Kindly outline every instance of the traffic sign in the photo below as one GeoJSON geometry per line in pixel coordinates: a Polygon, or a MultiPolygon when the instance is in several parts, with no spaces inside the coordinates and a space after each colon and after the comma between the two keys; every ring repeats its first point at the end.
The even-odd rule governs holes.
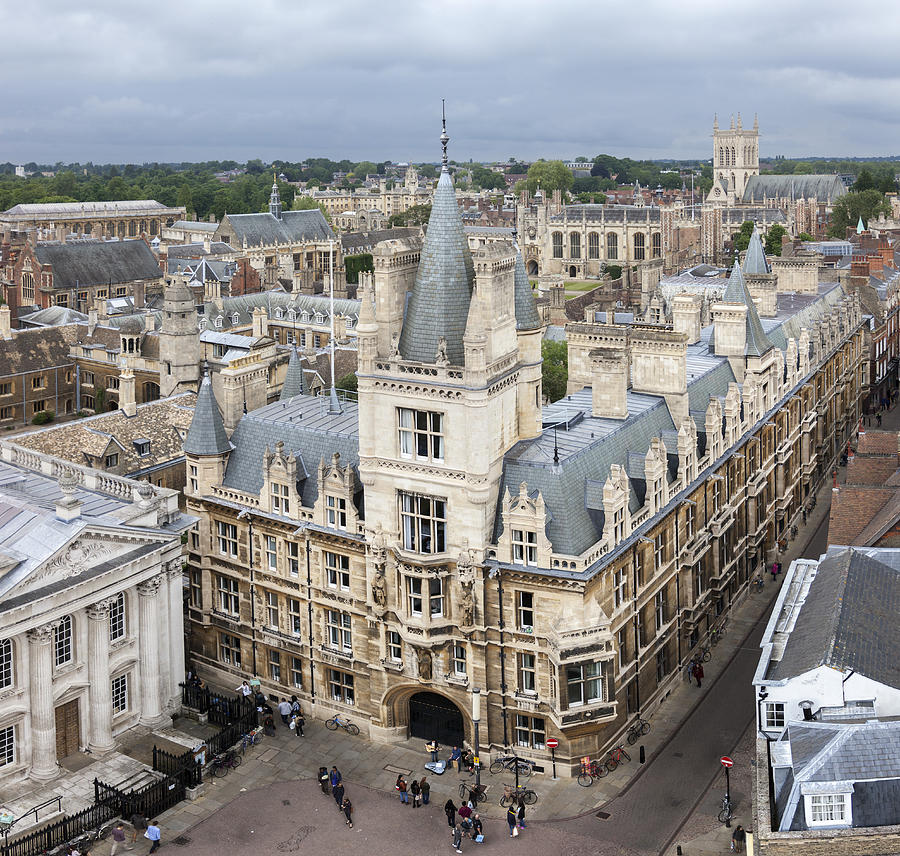
{"type": "Polygon", "coordinates": [[[545,742],[547,747],[553,749],[558,748],[559,744],[558,740],[554,738],[548,738],[545,742]]]}
{"type": "Polygon", "coordinates": [[[725,756],[720,757],[720,762],[724,768],[729,768],[733,767],[734,763],[731,757],[725,756]]]}

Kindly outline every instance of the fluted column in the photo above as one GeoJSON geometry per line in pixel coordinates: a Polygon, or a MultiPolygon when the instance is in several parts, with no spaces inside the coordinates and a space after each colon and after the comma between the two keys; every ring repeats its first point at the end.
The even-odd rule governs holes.
{"type": "Polygon", "coordinates": [[[94,753],[104,753],[114,748],[115,744],[112,734],[112,708],[111,685],[109,666],[109,613],[114,599],[106,599],[88,607],[88,673],[89,679],[90,729],[89,746],[94,753]]]}
{"type": "Polygon", "coordinates": [[[163,578],[158,575],[138,585],[139,601],[139,634],[141,723],[155,725],[161,721],[159,661],[158,623],[159,619],[158,594],[163,578]]]}
{"type": "Polygon", "coordinates": [[[52,674],[52,645],[54,624],[46,624],[28,631],[29,647],[29,684],[31,715],[31,762],[30,777],[40,780],[54,779],[59,773],[56,756],[56,737],[52,674]]]}
{"type": "Polygon", "coordinates": [[[184,644],[183,572],[180,558],[170,562],[168,570],[169,623],[168,630],[170,670],[170,683],[166,690],[167,697],[173,699],[180,710],[180,691],[178,685],[184,676],[185,664],[184,644]]]}

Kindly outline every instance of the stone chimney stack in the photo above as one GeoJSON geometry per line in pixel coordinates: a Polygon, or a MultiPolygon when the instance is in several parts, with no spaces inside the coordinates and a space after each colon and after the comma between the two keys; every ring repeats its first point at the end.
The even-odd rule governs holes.
{"type": "Polygon", "coordinates": [[[592,417],[602,418],[626,419],[628,415],[627,392],[629,371],[627,350],[608,348],[600,348],[590,351],[592,398],[592,417]]]}
{"type": "Polygon", "coordinates": [[[713,308],[715,351],[716,356],[727,356],[744,357],[746,345],[746,334],[748,306],[734,303],[716,303],[713,308]]]}
{"type": "Polygon", "coordinates": [[[676,332],[683,333],[687,335],[687,344],[694,344],[700,340],[701,330],[701,301],[698,296],[687,294],[679,294],[674,296],[672,301],[673,327],[676,332]]]}
{"type": "Polygon", "coordinates": [[[0,307],[0,337],[4,340],[8,340],[12,339],[11,322],[11,311],[9,305],[5,304],[0,307]]]}
{"type": "Polygon", "coordinates": [[[119,406],[125,416],[130,418],[136,416],[135,376],[133,371],[129,364],[125,363],[122,368],[119,378],[119,406]]]}
{"type": "Polygon", "coordinates": [[[263,307],[258,307],[253,311],[252,320],[252,333],[255,338],[264,337],[269,335],[268,326],[268,319],[267,310],[263,307]]]}
{"type": "Polygon", "coordinates": [[[203,249],[205,254],[211,254],[211,239],[209,235],[204,235],[203,240],[203,249]]]}

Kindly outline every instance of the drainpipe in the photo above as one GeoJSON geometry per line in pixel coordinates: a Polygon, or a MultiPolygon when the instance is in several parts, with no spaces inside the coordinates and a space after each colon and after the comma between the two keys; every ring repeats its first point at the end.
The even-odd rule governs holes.
{"type": "Polygon", "coordinates": [[[501,714],[503,726],[503,741],[504,747],[509,747],[508,732],[508,721],[506,699],[506,693],[507,689],[505,667],[504,629],[503,604],[503,593],[501,572],[499,568],[495,568],[488,575],[496,574],[498,595],[499,652],[501,676],[501,714]]]}
{"type": "Polygon", "coordinates": [[[308,620],[309,640],[310,680],[311,704],[315,704],[315,676],[314,653],[313,630],[313,611],[311,589],[311,548],[308,531],[307,529],[306,534],[306,560],[307,582],[308,620]]]}
{"type": "Polygon", "coordinates": [[[248,522],[248,548],[250,592],[251,634],[252,663],[253,673],[254,677],[258,677],[257,668],[257,650],[255,610],[255,579],[253,555],[253,536],[252,517],[248,511],[244,510],[237,515],[238,519],[246,519],[248,522]]]}

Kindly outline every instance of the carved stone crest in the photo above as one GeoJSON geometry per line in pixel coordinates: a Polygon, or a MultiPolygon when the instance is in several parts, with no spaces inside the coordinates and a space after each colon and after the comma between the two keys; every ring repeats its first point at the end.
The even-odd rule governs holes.
{"type": "Polygon", "coordinates": [[[48,562],[41,573],[34,578],[40,578],[54,576],[65,578],[75,576],[82,573],[90,567],[113,552],[109,545],[100,543],[90,542],[83,539],[79,539],[71,543],[64,552],[48,562]]]}

